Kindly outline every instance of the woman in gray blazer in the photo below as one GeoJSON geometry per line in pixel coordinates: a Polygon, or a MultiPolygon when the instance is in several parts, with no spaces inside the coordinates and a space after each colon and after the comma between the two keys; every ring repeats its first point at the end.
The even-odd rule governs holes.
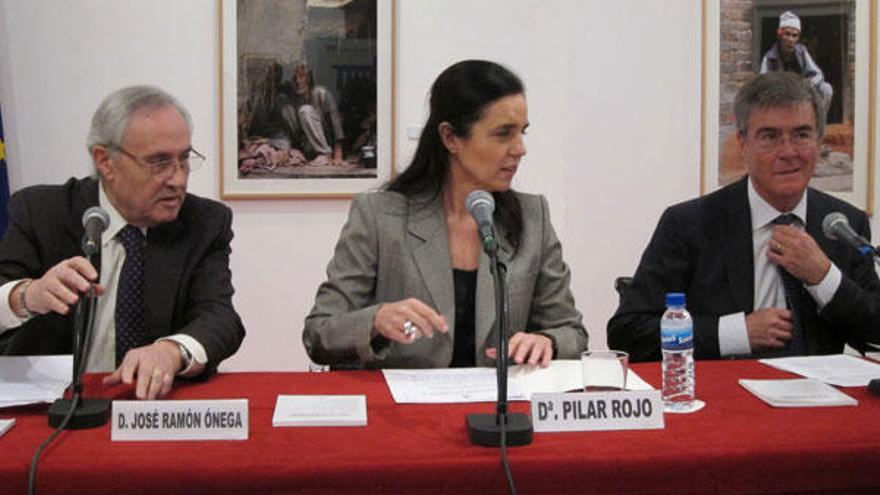
{"type": "Polygon", "coordinates": [[[496,204],[494,221],[499,240],[499,260],[507,266],[510,321],[509,353],[514,362],[547,365],[552,358],[576,358],[587,346],[587,337],[569,287],[570,273],[562,258],[561,247],[552,226],[544,197],[511,191],[511,182],[526,150],[523,137],[529,124],[523,83],[515,74],[494,62],[469,60],[449,66],[432,85],[429,116],[410,166],[380,191],[356,195],[327,271],[328,279],[319,287],[314,307],[306,319],[303,340],[310,358],[317,363],[344,366],[415,368],[492,365],[496,338],[494,286],[487,256],[482,251],[475,223],[465,207],[465,197],[477,188],[491,192],[496,204]]]}

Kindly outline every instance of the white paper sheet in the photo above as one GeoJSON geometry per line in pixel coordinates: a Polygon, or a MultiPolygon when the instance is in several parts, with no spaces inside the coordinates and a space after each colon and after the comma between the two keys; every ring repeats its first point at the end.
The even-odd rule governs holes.
{"type": "Polygon", "coordinates": [[[13,418],[9,419],[0,419],[0,436],[2,436],[10,429],[14,426],[16,420],[13,418]]]}
{"type": "Polygon", "coordinates": [[[837,355],[790,357],[784,358],[762,359],[760,362],[772,367],[800,375],[806,378],[813,378],[829,384],[843,387],[866,386],[871,379],[880,378],[880,364],[875,363],[861,358],[842,354],[837,355]]]}
{"type": "MultiPolygon", "coordinates": [[[[494,368],[461,368],[457,369],[383,370],[386,382],[396,403],[454,403],[493,402],[497,399],[496,376],[494,368]]],[[[547,367],[520,365],[512,366],[508,371],[508,401],[528,401],[533,393],[554,393],[583,389],[583,381],[580,360],[555,360],[547,367]]],[[[630,369],[627,378],[627,388],[633,390],[649,390],[653,388],[630,369]]]]}
{"type": "Polygon", "coordinates": [[[367,426],[366,399],[365,395],[317,395],[313,396],[301,395],[278,395],[276,406],[273,416],[273,427],[289,426],[367,426]]]}
{"type": "Polygon", "coordinates": [[[0,357],[0,408],[38,403],[51,402],[61,397],[65,389],[70,383],[72,375],[72,355],[53,355],[51,356],[8,356],[0,357]]]}
{"type": "Polygon", "coordinates": [[[811,379],[799,379],[763,380],[740,379],[739,384],[770,405],[777,407],[808,407],[831,406],[857,406],[858,401],[822,381],[811,379]]]}

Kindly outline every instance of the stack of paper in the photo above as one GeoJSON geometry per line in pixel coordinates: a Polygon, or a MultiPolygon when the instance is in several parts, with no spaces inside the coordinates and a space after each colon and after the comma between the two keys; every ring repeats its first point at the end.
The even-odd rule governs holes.
{"type": "Polygon", "coordinates": [[[278,395],[273,418],[273,426],[363,426],[367,425],[366,406],[366,399],[364,395],[317,395],[313,396],[299,395],[278,395]]]}
{"type": "Polygon", "coordinates": [[[845,387],[866,386],[871,379],[880,378],[880,364],[854,356],[841,354],[837,355],[810,356],[766,359],[759,360],[760,362],[775,368],[818,380],[833,385],[845,387]]]}
{"type": "Polygon", "coordinates": [[[777,407],[809,407],[832,406],[854,406],[858,404],[857,400],[845,394],[831,386],[818,380],[808,379],[760,380],[740,379],[739,384],[770,405],[777,407]]]}
{"type": "MultiPolygon", "coordinates": [[[[426,369],[407,370],[397,369],[382,371],[395,402],[400,403],[455,403],[494,402],[497,398],[497,382],[495,368],[426,369]]],[[[528,401],[533,393],[557,393],[583,389],[583,378],[580,360],[553,360],[547,368],[531,365],[515,365],[508,369],[508,401],[528,401]]],[[[627,390],[649,390],[653,388],[630,369],[627,374],[627,390]]]]}
{"type": "Polygon", "coordinates": [[[53,356],[32,356],[0,357],[0,408],[38,403],[52,402],[62,396],[72,377],[72,355],[55,355],[53,356]]]}

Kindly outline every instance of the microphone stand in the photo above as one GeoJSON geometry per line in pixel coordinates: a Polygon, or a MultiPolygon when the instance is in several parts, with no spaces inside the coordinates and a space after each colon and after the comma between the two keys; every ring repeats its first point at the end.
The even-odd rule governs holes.
{"type": "Polygon", "coordinates": [[[469,414],[466,420],[471,443],[484,446],[515,446],[531,444],[533,430],[530,418],[527,414],[520,413],[508,414],[507,386],[508,372],[507,338],[509,327],[508,317],[509,311],[505,277],[507,267],[497,259],[497,243],[492,239],[484,242],[484,251],[490,256],[490,264],[494,278],[498,337],[496,360],[497,393],[496,414],[469,414]]]}
{"type": "MultiPolygon", "coordinates": [[[[58,399],[49,408],[48,419],[49,425],[54,428],[73,429],[82,429],[98,427],[106,423],[110,416],[110,399],[87,399],[82,397],[83,386],[82,380],[87,354],[87,347],[90,343],[94,321],[94,311],[97,297],[92,285],[86,294],[82,295],[77,303],[74,318],[73,355],[72,380],[71,387],[72,399],[58,399]]],[[[99,247],[92,252],[86,252],[87,258],[94,267],[101,267],[98,259],[99,247]]]]}

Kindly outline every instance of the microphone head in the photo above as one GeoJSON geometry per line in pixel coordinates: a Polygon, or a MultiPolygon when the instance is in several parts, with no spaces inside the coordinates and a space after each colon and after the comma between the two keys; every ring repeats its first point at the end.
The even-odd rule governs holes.
{"type": "Polygon", "coordinates": [[[466,198],[465,205],[468,211],[474,216],[475,209],[481,206],[488,208],[488,212],[490,213],[494,212],[494,199],[492,195],[486,191],[482,190],[473,190],[466,198]]]}
{"type": "Polygon", "coordinates": [[[99,221],[101,226],[100,231],[106,230],[109,225],[110,220],[109,218],[109,214],[99,206],[94,206],[87,209],[84,213],[82,219],[82,223],[84,227],[88,226],[90,220],[95,219],[99,221]]]}
{"type": "Polygon", "coordinates": [[[840,223],[847,224],[849,223],[845,215],[839,212],[832,212],[825,216],[822,223],[822,229],[825,236],[831,240],[838,240],[838,237],[835,231],[835,226],[840,223]]]}

